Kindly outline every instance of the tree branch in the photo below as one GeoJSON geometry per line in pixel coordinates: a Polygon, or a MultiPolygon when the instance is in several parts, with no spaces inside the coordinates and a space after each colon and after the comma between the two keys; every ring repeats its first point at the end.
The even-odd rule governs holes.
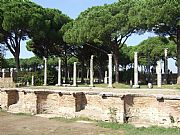
{"type": "Polygon", "coordinates": [[[85,44],[89,46],[90,46],[98,50],[101,50],[99,51],[106,53],[104,54],[108,54],[109,53],[104,50],[94,46],[88,43],[85,44]]]}
{"type": "Polygon", "coordinates": [[[15,55],[15,50],[12,49],[10,43],[9,45],[8,41],[5,41],[6,44],[8,48],[13,55],[14,57],[15,55]]]}

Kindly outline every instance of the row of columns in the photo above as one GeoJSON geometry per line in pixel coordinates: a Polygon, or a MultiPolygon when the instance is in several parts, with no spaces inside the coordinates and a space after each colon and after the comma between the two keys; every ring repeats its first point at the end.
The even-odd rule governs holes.
{"type": "MultiPolygon", "coordinates": [[[[11,82],[13,82],[13,68],[11,68],[10,71],[11,82]]],[[[5,76],[5,69],[2,69],[2,77],[4,80],[5,76]]]]}
{"type": "MultiPolygon", "coordinates": [[[[136,51],[134,54],[134,83],[133,88],[139,88],[140,86],[138,84],[138,54],[136,51]]],[[[161,65],[161,61],[159,61],[161,60],[157,61],[156,73],[157,73],[157,84],[159,88],[161,88],[162,82],[161,67],[162,69],[161,65]]]]}
{"type": "MultiPolygon", "coordinates": [[[[138,54],[136,51],[134,54],[134,83],[133,88],[139,88],[138,81],[138,54]]],[[[112,88],[112,54],[108,54],[109,62],[108,67],[108,71],[109,75],[108,77],[109,81],[108,86],[110,88],[112,88]]],[[[94,56],[92,55],[91,54],[90,65],[90,85],[88,86],[93,87],[94,85],[94,81],[93,74],[94,76],[93,64],[93,60],[94,56]]],[[[162,83],[161,76],[161,63],[159,60],[157,63],[157,81],[158,87],[161,87],[161,81],[162,83]]],[[[77,67],[77,62],[74,62],[73,79],[73,86],[77,86],[77,70],[76,65],[77,67]]],[[[58,78],[58,82],[57,86],[61,86],[62,85],[61,82],[61,59],[59,58],[58,78]]],[[[44,58],[45,63],[43,64],[45,64],[44,71],[44,85],[47,85],[47,58],[44,58]]],[[[106,82],[104,83],[107,83],[107,71],[105,74],[106,79],[105,77],[106,82]]],[[[34,81],[33,82],[34,84],[34,81]]]]}
{"type": "MultiPolygon", "coordinates": [[[[110,88],[114,87],[112,85],[112,54],[108,54],[109,62],[108,66],[108,70],[109,76],[107,77],[107,70],[105,73],[105,78],[104,82],[107,83],[107,78],[109,79],[108,87],[110,88]]],[[[135,88],[139,88],[138,81],[138,54],[136,51],[134,54],[134,83],[133,87],[135,88]]],[[[162,78],[161,71],[161,61],[158,61],[157,64],[157,70],[156,68],[157,74],[157,81],[158,87],[161,87],[162,78]]],[[[91,54],[90,65],[90,85],[88,86],[93,87],[94,85],[94,81],[93,74],[94,76],[93,64],[93,60],[94,56],[92,55],[91,54]]],[[[77,62],[74,62],[73,79],[73,86],[77,86],[77,62]]],[[[44,58],[44,84],[42,85],[46,86],[47,84],[47,58],[44,58]]],[[[59,57],[58,74],[58,82],[57,86],[61,86],[61,60],[59,57]]],[[[13,83],[13,69],[10,69],[10,74],[11,80],[13,83]]],[[[2,78],[5,78],[5,69],[2,69],[2,78]]],[[[31,86],[32,85],[33,87],[34,83],[34,76],[32,76],[31,86]]]]}
{"type": "MultiPolygon", "coordinates": [[[[111,88],[112,88],[112,54],[108,54],[109,62],[108,66],[109,72],[109,82],[108,87],[111,88]]],[[[94,76],[93,61],[94,55],[91,55],[90,64],[90,85],[88,86],[93,87],[94,87],[94,79],[93,74],[94,76]]],[[[77,62],[74,62],[73,73],[73,86],[77,86],[77,62]]],[[[46,86],[47,84],[47,58],[44,58],[44,84],[42,85],[46,86]]],[[[57,86],[61,86],[62,85],[61,82],[61,60],[59,57],[58,73],[58,82],[57,86]]],[[[33,82],[34,84],[34,81],[33,82]]]]}
{"type": "MultiPolygon", "coordinates": [[[[10,74],[11,82],[13,82],[13,71],[14,71],[12,67],[10,70],[10,74]]],[[[5,69],[2,69],[2,77],[4,80],[5,76],[5,69]]],[[[34,76],[32,76],[31,85],[34,86],[34,76]]],[[[30,85],[28,83],[27,81],[27,85],[30,85]]]]}

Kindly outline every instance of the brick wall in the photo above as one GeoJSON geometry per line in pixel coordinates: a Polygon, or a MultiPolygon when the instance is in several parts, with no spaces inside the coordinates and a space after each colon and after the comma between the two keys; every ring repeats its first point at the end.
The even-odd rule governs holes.
{"type": "Polygon", "coordinates": [[[107,121],[116,121],[120,123],[124,123],[141,124],[156,125],[168,127],[171,126],[176,126],[180,127],[180,96],[173,97],[164,95],[165,96],[158,97],[158,95],[128,94],[103,93],[95,92],[97,93],[87,92],[66,92],[49,90],[45,91],[38,90],[32,91],[34,90],[0,90],[0,102],[1,108],[9,111],[15,113],[19,112],[37,114],[57,114],[61,117],[65,117],[69,118],[76,117],[88,117],[92,119],[107,121]]]}

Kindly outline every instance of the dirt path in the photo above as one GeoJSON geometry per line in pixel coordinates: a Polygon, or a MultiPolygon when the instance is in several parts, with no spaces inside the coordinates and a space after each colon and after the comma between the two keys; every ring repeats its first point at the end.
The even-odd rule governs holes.
{"type": "Polygon", "coordinates": [[[0,112],[0,135],[124,135],[123,131],[107,129],[96,126],[96,124],[94,123],[86,123],[72,122],[70,123],[57,121],[55,120],[33,116],[26,116],[10,114],[5,112],[0,112]]]}

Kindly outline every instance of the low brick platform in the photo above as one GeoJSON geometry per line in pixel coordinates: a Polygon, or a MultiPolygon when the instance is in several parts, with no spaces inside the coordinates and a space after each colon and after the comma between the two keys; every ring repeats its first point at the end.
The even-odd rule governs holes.
{"type": "Polygon", "coordinates": [[[114,120],[120,123],[127,123],[138,124],[145,123],[149,125],[156,125],[160,126],[171,127],[175,126],[180,127],[180,91],[174,90],[165,90],[155,89],[151,90],[141,89],[126,89],[121,90],[117,89],[91,88],[80,88],[76,87],[72,88],[65,88],[61,87],[59,90],[37,89],[17,88],[19,89],[0,89],[0,104],[1,108],[10,112],[15,113],[19,113],[44,114],[52,114],[61,117],[65,117],[69,118],[76,117],[88,117],[97,120],[110,121],[114,120]]]}

